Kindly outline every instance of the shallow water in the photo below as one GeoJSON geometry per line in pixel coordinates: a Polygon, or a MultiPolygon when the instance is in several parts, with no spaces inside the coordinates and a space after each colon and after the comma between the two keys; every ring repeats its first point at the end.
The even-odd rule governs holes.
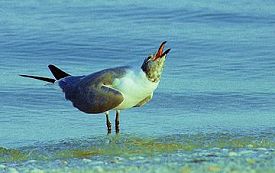
{"type": "Polygon", "coordinates": [[[121,1],[75,1],[41,2],[28,0],[23,2],[0,1],[0,72],[1,76],[0,85],[0,171],[13,169],[29,171],[37,168],[47,171],[102,171],[155,172],[162,170],[183,172],[202,171],[217,172],[244,171],[273,172],[275,165],[274,153],[275,119],[274,115],[275,83],[275,61],[274,57],[275,38],[274,34],[275,22],[275,3],[271,1],[241,1],[228,3],[216,1],[202,2],[187,1],[183,2],[173,1],[169,3],[157,1],[140,1],[136,3],[121,1]],[[73,75],[88,74],[105,68],[123,65],[136,65],[141,63],[145,57],[154,52],[163,40],[168,40],[167,47],[173,48],[167,59],[161,82],[151,102],[144,107],[123,111],[121,117],[121,136],[105,136],[105,116],[84,114],[72,107],[70,102],[66,102],[62,93],[50,85],[35,81],[18,77],[19,73],[47,76],[51,75],[47,68],[47,64],[55,64],[73,75]]]}
{"type": "Polygon", "coordinates": [[[197,134],[175,135],[156,137],[142,137],[130,135],[112,136],[99,136],[91,138],[79,139],[67,139],[54,143],[38,143],[30,146],[22,147],[15,149],[8,149],[0,148],[1,160],[4,164],[0,164],[0,169],[8,171],[12,171],[14,167],[20,172],[36,171],[63,172],[71,171],[76,172],[80,171],[87,172],[93,171],[96,172],[120,172],[124,171],[129,172],[196,172],[200,171],[219,172],[243,171],[250,172],[254,170],[262,172],[265,172],[274,170],[274,160],[275,148],[274,135],[274,129],[269,129],[270,133],[259,132],[246,134],[246,136],[244,131],[240,134],[232,134],[232,132],[197,134]]]}

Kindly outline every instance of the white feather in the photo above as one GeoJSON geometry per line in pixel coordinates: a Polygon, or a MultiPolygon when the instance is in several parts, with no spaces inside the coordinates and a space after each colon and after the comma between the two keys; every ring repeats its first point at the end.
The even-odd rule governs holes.
{"type": "Polygon", "coordinates": [[[114,84],[113,82],[113,87],[119,91],[123,94],[124,100],[120,105],[115,108],[114,109],[118,110],[130,108],[136,105],[141,101],[147,97],[152,94],[157,87],[158,85],[158,81],[157,83],[149,81],[147,78],[145,73],[140,69],[137,70],[129,69],[124,77],[115,79],[114,84]]]}

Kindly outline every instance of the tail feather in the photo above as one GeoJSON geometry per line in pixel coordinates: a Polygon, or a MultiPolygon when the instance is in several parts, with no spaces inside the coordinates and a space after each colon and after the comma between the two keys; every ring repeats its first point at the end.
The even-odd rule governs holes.
{"type": "Polygon", "coordinates": [[[52,65],[48,65],[48,67],[52,73],[56,80],[58,80],[65,77],[70,76],[71,76],[71,75],[63,71],[57,67],[51,64],[52,65]]]}
{"type": "Polygon", "coordinates": [[[31,78],[44,81],[51,83],[53,83],[57,80],[50,78],[37,76],[27,75],[18,75],[24,77],[31,78]]]}

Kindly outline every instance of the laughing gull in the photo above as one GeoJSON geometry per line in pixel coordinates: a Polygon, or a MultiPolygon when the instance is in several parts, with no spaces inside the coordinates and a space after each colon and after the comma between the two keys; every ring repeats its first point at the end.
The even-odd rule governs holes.
{"type": "Polygon", "coordinates": [[[141,67],[138,68],[127,66],[118,67],[106,69],[88,75],[78,76],[73,76],[65,72],[53,65],[48,66],[55,79],[51,78],[29,75],[19,75],[21,76],[36,79],[56,84],[63,90],[66,99],[71,101],[74,107],[85,113],[92,114],[105,113],[106,117],[106,124],[108,133],[111,133],[111,124],[109,118],[109,110],[116,110],[115,127],[116,133],[119,133],[119,120],[120,110],[128,109],[129,108],[142,106],[149,102],[152,98],[154,90],[156,89],[159,83],[163,69],[166,57],[170,49],[164,50],[165,42],[162,42],[157,52],[153,55],[151,55],[145,59],[141,67]]]}

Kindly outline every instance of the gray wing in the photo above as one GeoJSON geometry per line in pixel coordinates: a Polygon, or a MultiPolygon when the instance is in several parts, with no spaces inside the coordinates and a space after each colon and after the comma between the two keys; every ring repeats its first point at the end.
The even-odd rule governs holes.
{"type": "Polygon", "coordinates": [[[100,113],[105,112],[114,108],[118,106],[124,99],[122,93],[112,87],[113,81],[117,78],[121,78],[126,72],[127,67],[121,67],[119,68],[109,69],[94,73],[83,78],[78,84],[75,88],[74,96],[70,99],[75,107],[84,112],[89,113],[100,113]]]}
{"type": "Polygon", "coordinates": [[[124,99],[122,94],[118,91],[112,88],[103,85],[101,86],[90,86],[88,89],[80,91],[81,95],[81,98],[78,98],[77,102],[73,102],[75,106],[81,110],[82,111],[88,113],[100,113],[105,112],[114,108],[118,106],[124,99]]]}

